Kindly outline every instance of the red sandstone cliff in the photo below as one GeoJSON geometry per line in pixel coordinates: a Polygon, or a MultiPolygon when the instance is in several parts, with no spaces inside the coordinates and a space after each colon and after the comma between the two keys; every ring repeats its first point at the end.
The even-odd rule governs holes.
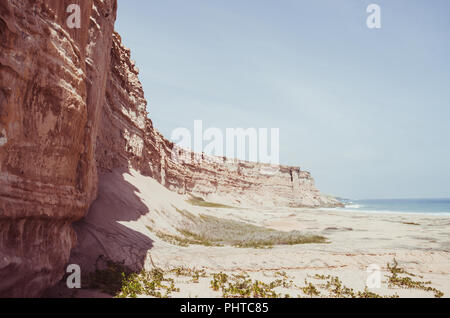
{"type": "Polygon", "coordinates": [[[90,204],[96,196],[97,174],[94,154],[96,137],[105,94],[106,80],[108,76],[113,27],[116,13],[116,0],[94,0],[64,1],[58,0],[18,1],[0,0],[0,129],[2,136],[0,150],[0,296],[36,296],[46,287],[60,279],[76,238],[71,226],[72,222],[81,218],[86,214],[90,204]],[[67,5],[79,2],[81,9],[81,28],[69,29],[66,24],[67,5]]]}
{"type": "Polygon", "coordinates": [[[121,43],[120,36],[113,32],[116,10],[116,0],[54,0],[22,1],[0,0],[0,254],[0,296],[38,296],[46,288],[60,279],[77,237],[70,225],[85,216],[97,194],[98,176],[115,168],[131,167],[156,180],[171,190],[181,193],[191,193],[221,201],[252,205],[315,206],[333,205],[337,203],[334,199],[324,196],[316,189],[309,173],[293,167],[280,167],[275,175],[260,174],[262,164],[228,161],[220,164],[206,159],[200,163],[182,164],[172,159],[173,144],[164,138],[153,126],[146,112],[146,103],[137,70],[131,61],[129,52],[121,43]],[[65,23],[67,6],[73,3],[80,3],[82,24],[81,29],[69,29],[65,23]]]}
{"type": "Polygon", "coordinates": [[[301,171],[298,167],[278,166],[271,174],[261,173],[266,169],[270,169],[270,165],[234,160],[223,160],[205,155],[201,156],[178,148],[159,133],[154,127],[146,111],[147,103],[138,76],[138,72],[130,58],[130,51],[122,45],[120,36],[114,32],[111,54],[111,68],[97,141],[96,158],[99,171],[106,172],[118,167],[132,167],[144,174],[154,178],[171,190],[182,194],[190,193],[218,201],[234,202],[240,204],[258,205],[307,206],[311,207],[330,206],[337,204],[335,199],[321,194],[314,186],[314,181],[309,172],[301,171]],[[189,158],[185,162],[176,158],[189,158]],[[173,156],[174,151],[178,156],[173,156]]]}

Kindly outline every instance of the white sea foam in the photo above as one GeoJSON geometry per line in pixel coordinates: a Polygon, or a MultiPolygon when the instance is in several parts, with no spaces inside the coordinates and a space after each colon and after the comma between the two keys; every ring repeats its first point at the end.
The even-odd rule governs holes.
{"type": "Polygon", "coordinates": [[[364,205],[354,204],[348,204],[350,205],[346,205],[345,208],[358,209],[362,208],[363,206],[364,205]]]}

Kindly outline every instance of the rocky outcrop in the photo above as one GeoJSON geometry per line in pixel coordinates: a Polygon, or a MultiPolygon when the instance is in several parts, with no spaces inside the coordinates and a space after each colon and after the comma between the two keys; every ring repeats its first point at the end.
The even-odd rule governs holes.
{"type": "Polygon", "coordinates": [[[100,129],[97,141],[96,156],[99,171],[106,172],[119,167],[131,167],[146,175],[154,178],[171,190],[183,194],[190,193],[213,201],[244,205],[288,206],[297,207],[306,206],[311,207],[335,206],[340,203],[334,198],[321,194],[314,185],[314,181],[309,172],[303,171],[299,167],[277,166],[208,156],[204,154],[195,154],[178,147],[163,137],[154,127],[146,111],[147,105],[142,88],[138,78],[138,71],[130,57],[130,50],[122,45],[120,35],[114,33],[111,54],[111,74],[108,81],[100,129]]]}
{"type": "Polygon", "coordinates": [[[117,167],[129,167],[155,179],[169,189],[183,194],[190,193],[217,201],[254,205],[314,206],[335,205],[338,201],[322,195],[316,188],[309,173],[294,167],[278,167],[275,174],[264,174],[265,165],[240,161],[220,160],[204,156],[199,162],[181,163],[172,156],[174,152],[190,158],[198,156],[178,149],[155,129],[146,111],[147,104],[138,77],[138,71],[130,58],[130,51],[123,46],[119,35],[113,31],[116,12],[116,0],[18,0],[0,0],[0,296],[38,296],[44,288],[58,281],[64,273],[64,266],[77,239],[70,224],[84,217],[97,194],[98,176],[117,167]],[[81,7],[81,28],[69,28],[66,22],[68,5],[76,3],[81,7]]]}
{"type": "Polygon", "coordinates": [[[105,94],[105,85],[109,70],[110,51],[116,11],[116,0],[85,0],[81,1],[43,0],[16,1],[2,0],[0,4],[0,129],[1,133],[0,160],[0,296],[38,296],[45,287],[60,279],[76,238],[70,223],[83,217],[87,212],[90,204],[96,196],[97,176],[94,154],[97,128],[105,94]],[[70,29],[66,23],[68,5],[80,3],[81,28],[70,29]]]}

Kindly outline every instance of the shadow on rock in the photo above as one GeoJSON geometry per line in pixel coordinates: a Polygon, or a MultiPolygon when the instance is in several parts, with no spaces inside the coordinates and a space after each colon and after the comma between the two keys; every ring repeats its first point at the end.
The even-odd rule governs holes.
{"type": "MultiPolygon", "coordinates": [[[[92,205],[87,216],[72,225],[77,235],[77,244],[71,252],[69,264],[76,264],[80,266],[82,274],[82,280],[89,273],[106,266],[105,260],[119,263],[134,271],[139,271],[144,268],[148,252],[153,246],[153,241],[147,236],[142,233],[146,228],[140,228],[139,219],[150,212],[139,196],[140,190],[125,179],[126,174],[130,172],[126,169],[117,169],[112,172],[99,177],[98,196],[92,205]]],[[[59,297],[76,296],[77,290],[69,290],[66,286],[66,276],[60,283],[46,292],[46,297],[59,297]]],[[[95,297],[108,296],[100,293],[95,297]]]]}

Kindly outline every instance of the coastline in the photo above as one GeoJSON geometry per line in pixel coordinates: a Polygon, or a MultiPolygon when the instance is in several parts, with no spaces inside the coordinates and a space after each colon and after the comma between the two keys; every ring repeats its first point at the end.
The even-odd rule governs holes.
{"type": "Polygon", "coordinates": [[[345,207],[325,208],[327,207],[323,208],[319,208],[320,210],[331,211],[337,211],[345,213],[354,213],[352,212],[359,213],[377,214],[410,215],[434,216],[450,217],[450,212],[445,211],[441,212],[426,212],[408,211],[404,211],[384,210],[354,209],[345,207]]]}
{"type": "MultiPolygon", "coordinates": [[[[143,252],[143,270],[162,269],[180,290],[172,293],[169,297],[223,297],[222,291],[210,289],[213,274],[248,275],[248,279],[269,283],[280,279],[279,274],[283,273],[285,279],[292,282],[293,286],[275,288],[275,292],[292,297],[307,297],[302,291],[306,281],[319,287],[324,282],[316,276],[327,276],[338,277],[344,285],[357,291],[364,291],[369,267],[375,265],[380,269],[381,288],[369,289],[372,293],[387,297],[434,297],[432,292],[419,289],[394,288],[387,283],[389,272],[387,264],[396,260],[404,270],[431,282],[430,286],[443,292],[445,297],[450,297],[450,217],[424,214],[346,212],[337,209],[313,208],[253,208],[229,207],[225,208],[194,206],[186,202],[185,197],[169,191],[155,182],[138,176],[128,176],[127,181],[140,187],[139,202],[144,204],[150,212],[130,221],[110,222],[107,215],[116,209],[122,216],[125,211],[136,210],[134,206],[124,206],[114,191],[120,191],[120,187],[108,186],[107,195],[101,194],[85,224],[96,224],[95,229],[90,226],[89,231],[96,231],[95,240],[84,234],[70,262],[83,265],[87,251],[96,257],[96,250],[93,246],[94,241],[100,243],[103,254],[117,261],[134,259],[136,253],[129,249],[129,242],[139,245],[134,233],[141,235],[140,240],[151,240],[151,248],[143,252]],[[210,216],[225,220],[231,220],[278,231],[293,231],[325,237],[328,242],[293,245],[276,245],[265,248],[242,248],[231,246],[209,246],[194,244],[179,247],[157,233],[148,230],[151,224],[181,224],[185,215],[179,211],[187,211],[195,216],[210,216]],[[175,269],[182,269],[189,272],[202,271],[206,276],[195,278],[172,274],[175,269]],[[132,230],[133,236],[127,237],[127,230],[132,230]],[[111,235],[119,230],[121,235],[111,235]]],[[[112,297],[97,290],[85,289],[76,292],[75,297],[112,297]]],[[[52,289],[49,295],[53,297],[68,297],[67,288],[61,284],[52,289]]],[[[335,297],[323,290],[317,297],[335,297]]],[[[176,233],[167,226],[165,233],[171,234],[176,233]]]]}
{"type": "MultiPolygon", "coordinates": [[[[431,286],[442,291],[445,297],[450,297],[450,218],[436,216],[416,215],[412,218],[398,213],[386,214],[348,213],[327,211],[320,209],[283,209],[282,211],[264,210],[264,218],[256,216],[262,211],[245,212],[245,220],[277,230],[288,231],[297,230],[324,235],[329,240],[329,244],[309,244],[286,246],[275,246],[268,250],[241,249],[230,247],[217,248],[191,247],[171,255],[167,250],[163,253],[153,256],[162,267],[169,268],[176,265],[202,268],[210,272],[224,272],[231,275],[247,273],[252,278],[267,282],[276,278],[276,273],[285,272],[296,285],[304,286],[305,280],[314,284],[321,284],[320,280],[315,279],[315,275],[339,277],[346,286],[361,291],[365,288],[369,266],[375,265],[380,268],[382,279],[381,287],[369,290],[382,296],[417,297],[433,297],[432,293],[417,289],[406,289],[389,287],[386,281],[389,275],[387,264],[392,263],[394,259],[409,272],[422,277],[424,281],[432,281],[431,286]]],[[[220,297],[220,294],[209,291],[206,278],[202,289],[193,287],[186,283],[179,293],[174,297],[220,297]]],[[[224,217],[239,218],[239,211],[214,211],[215,215],[219,212],[224,217]]],[[[293,288],[280,288],[280,292],[296,297],[302,293],[293,288]]],[[[324,294],[316,297],[328,297],[324,294]]]]}
{"type": "MultiPolygon", "coordinates": [[[[70,264],[79,264],[84,269],[94,270],[99,255],[103,255],[112,261],[149,273],[156,269],[164,272],[173,282],[178,291],[173,291],[169,297],[223,297],[221,290],[212,290],[211,285],[215,275],[227,275],[231,278],[244,275],[254,282],[258,281],[266,284],[283,279],[287,280],[287,288],[280,286],[275,288],[276,293],[293,297],[307,297],[303,291],[306,282],[319,286],[325,282],[315,277],[337,277],[347,288],[364,293],[369,267],[374,266],[379,269],[381,288],[369,289],[371,293],[387,297],[435,297],[432,291],[414,288],[394,288],[387,283],[391,274],[387,265],[397,261],[402,270],[415,275],[412,279],[430,283],[429,287],[443,292],[445,297],[450,297],[450,217],[421,214],[347,212],[317,208],[259,207],[244,207],[225,205],[204,201],[189,200],[187,196],[172,192],[153,179],[134,172],[130,174],[112,174],[100,183],[99,196],[93,205],[88,216],[75,227],[79,241],[72,253],[70,264]],[[235,236],[250,232],[274,239],[272,244],[250,248],[237,247],[227,243],[217,245],[210,239],[216,235],[229,236],[228,230],[235,236]],[[321,242],[309,242],[305,244],[279,245],[276,237],[291,232],[326,238],[321,242]],[[199,239],[192,241],[192,235],[185,236],[185,224],[207,224],[211,218],[217,227],[202,227],[197,234],[199,239]],[[194,273],[199,271],[205,275],[200,277],[177,275],[176,272],[194,273]],[[125,192],[124,184],[140,191],[125,192]],[[283,272],[283,278],[278,277],[283,272]]],[[[48,294],[53,297],[112,297],[94,289],[77,290],[75,296],[62,282],[48,294]]],[[[339,297],[324,290],[317,297],[339,297]]],[[[150,295],[137,295],[144,298],[150,295]]]]}

